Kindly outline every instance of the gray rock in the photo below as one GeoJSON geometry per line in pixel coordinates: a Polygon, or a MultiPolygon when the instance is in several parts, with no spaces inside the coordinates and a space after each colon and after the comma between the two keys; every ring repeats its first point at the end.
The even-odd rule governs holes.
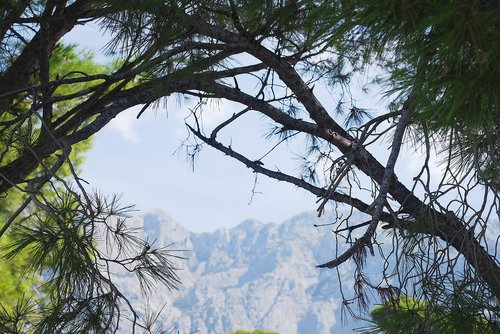
{"type": "MultiPolygon", "coordinates": [[[[248,219],[232,229],[220,229],[212,233],[192,233],[175,223],[173,219],[160,210],[131,220],[131,225],[144,228],[143,235],[158,246],[172,245],[172,249],[182,250],[179,255],[184,256],[187,260],[175,260],[176,266],[182,269],[179,273],[182,283],[178,291],[158,290],[147,301],[141,300],[141,294],[133,276],[124,274],[118,277],[119,285],[125,288],[135,303],[147,303],[153,309],[166,305],[160,319],[166,328],[175,329],[174,333],[196,333],[219,334],[239,329],[264,329],[276,331],[282,334],[295,333],[300,334],[315,333],[319,334],[342,333],[352,333],[352,328],[361,326],[351,322],[349,327],[342,328],[340,321],[341,298],[338,283],[338,273],[333,270],[316,269],[315,265],[331,259],[335,253],[335,242],[328,228],[315,228],[313,224],[326,222],[333,217],[316,218],[315,213],[303,213],[281,224],[263,223],[248,219]]],[[[345,288],[353,285],[348,268],[340,272],[345,288]]]]}

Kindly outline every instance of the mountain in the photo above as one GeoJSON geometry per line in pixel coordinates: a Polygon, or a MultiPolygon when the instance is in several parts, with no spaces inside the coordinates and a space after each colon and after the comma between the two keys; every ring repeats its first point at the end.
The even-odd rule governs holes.
{"type": "MultiPolygon", "coordinates": [[[[264,329],[277,331],[281,334],[332,333],[352,333],[352,327],[361,327],[351,319],[348,327],[342,327],[340,318],[342,301],[338,284],[340,275],[345,291],[352,294],[352,272],[347,264],[340,271],[319,269],[314,266],[331,259],[335,253],[335,240],[328,228],[317,228],[312,225],[330,222],[332,217],[317,218],[314,213],[302,213],[280,224],[264,223],[248,219],[232,229],[220,229],[212,233],[193,233],[185,229],[163,212],[156,211],[149,214],[131,219],[131,225],[143,228],[143,237],[156,241],[155,246],[173,245],[173,249],[182,250],[177,254],[187,259],[175,261],[177,267],[183,269],[179,272],[182,283],[178,291],[161,290],[155,292],[147,302],[154,309],[166,305],[161,319],[165,327],[174,329],[180,333],[196,333],[219,334],[238,329],[264,329]]],[[[119,276],[119,284],[137,304],[141,298],[140,290],[132,275],[119,276]]]]}

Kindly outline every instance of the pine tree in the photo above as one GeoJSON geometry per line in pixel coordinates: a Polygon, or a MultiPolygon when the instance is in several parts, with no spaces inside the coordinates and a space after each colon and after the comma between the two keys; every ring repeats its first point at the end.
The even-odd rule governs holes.
{"type": "MultiPolygon", "coordinates": [[[[33,244],[34,268],[39,270],[49,261],[57,274],[47,285],[48,291],[62,284],[61,294],[55,296],[38,328],[47,331],[69,326],[71,332],[116,331],[121,314],[118,299],[127,304],[126,298],[108,281],[99,261],[112,261],[94,246],[94,226],[111,226],[110,216],[119,215],[118,223],[108,229],[123,251],[128,240],[141,249],[138,259],[129,253],[127,259],[137,259],[141,264],[133,268],[149,289],[154,279],[172,287],[176,281],[167,249],[160,252],[126,233],[123,217],[114,200],[107,202],[90,194],[71,170],[76,189],[69,187],[55,172],[66,164],[73,146],[89,138],[126,108],[142,105],[138,118],[165,97],[178,94],[199,100],[186,124],[193,135],[186,143],[187,156],[194,158],[207,145],[238,161],[256,173],[296,186],[318,196],[318,214],[322,214],[330,205],[367,214],[365,222],[350,221],[351,214],[332,221],[333,243],[347,247],[319,267],[335,269],[352,259],[354,263],[354,296],[345,298],[343,306],[348,308],[354,303],[366,310],[368,289],[378,293],[383,303],[404,294],[437,308],[449,302],[449,297],[465,291],[476,298],[487,321],[498,322],[498,299],[500,295],[500,267],[497,257],[498,242],[489,237],[498,223],[499,194],[498,91],[500,53],[498,22],[500,7],[497,1],[315,1],[305,0],[271,1],[244,0],[176,1],[75,1],[10,1],[0,10],[0,112],[2,147],[0,158],[0,193],[5,194],[17,189],[36,210],[38,226],[25,227],[13,214],[2,227],[0,235],[8,230],[21,236],[11,248],[11,255],[33,244]],[[79,24],[96,23],[114,36],[108,50],[118,56],[115,66],[92,74],[75,71],[54,78],[50,61],[62,36],[79,24]],[[234,127],[247,132],[247,116],[258,114],[269,125],[268,141],[257,148],[261,154],[242,152],[221,134],[234,127]],[[368,77],[388,106],[373,116],[357,100],[355,81],[368,77]],[[278,146],[306,143],[298,172],[287,173],[272,156],[278,146]],[[229,100],[242,106],[230,117],[213,128],[202,122],[213,101],[229,100]],[[423,153],[412,182],[400,179],[399,153],[403,146],[423,153]],[[363,269],[368,256],[380,256],[384,262],[380,277],[368,277],[363,269]],[[323,102],[314,85],[328,85],[333,103],[323,102]],[[66,190],[48,198],[44,190],[56,182],[66,190]],[[439,176],[432,172],[431,158],[435,156],[442,162],[439,176]],[[390,147],[386,157],[378,158],[376,146],[390,147]],[[380,245],[390,240],[389,250],[380,245]],[[73,93],[62,93],[63,86],[73,93]]],[[[134,313],[134,326],[139,314],[134,313]]]]}

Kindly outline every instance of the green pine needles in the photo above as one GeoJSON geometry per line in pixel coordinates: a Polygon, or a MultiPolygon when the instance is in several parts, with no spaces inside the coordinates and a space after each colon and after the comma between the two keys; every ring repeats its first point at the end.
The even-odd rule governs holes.
{"type": "MultiPolygon", "coordinates": [[[[172,258],[180,258],[179,253],[167,248],[156,248],[137,235],[137,230],[128,228],[125,223],[130,208],[119,208],[116,196],[108,200],[97,196],[80,198],[75,191],[57,192],[53,201],[39,195],[33,199],[38,208],[29,219],[14,225],[11,230],[13,241],[5,247],[5,259],[8,261],[24,254],[30,259],[30,265],[24,274],[42,273],[41,284],[38,289],[38,294],[27,299],[21,298],[15,308],[3,306],[0,311],[0,322],[7,328],[22,328],[28,332],[51,333],[96,333],[113,332],[119,328],[140,327],[147,329],[154,324],[144,322],[143,316],[136,309],[115,283],[116,275],[130,273],[135,274],[145,297],[159,284],[170,289],[175,289],[179,281],[172,258]],[[121,319],[122,313],[128,316],[121,319]]],[[[1,331],[9,334],[16,331],[1,331]]]]}

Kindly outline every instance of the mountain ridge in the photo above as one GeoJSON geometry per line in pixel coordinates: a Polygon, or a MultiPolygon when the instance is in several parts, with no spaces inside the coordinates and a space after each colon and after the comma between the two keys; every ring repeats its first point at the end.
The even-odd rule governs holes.
{"type": "MultiPolygon", "coordinates": [[[[339,271],[318,269],[316,265],[333,257],[335,249],[334,239],[327,229],[314,227],[313,224],[324,224],[334,218],[329,216],[317,218],[315,212],[303,212],[281,223],[263,223],[253,219],[246,220],[232,228],[221,228],[211,232],[190,232],[160,209],[132,219],[130,225],[143,228],[142,236],[155,241],[155,247],[171,245],[176,249],[181,249],[186,260],[174,262],[180,268],[179,275],[182,284],[177,291],[157,291],[147,302],[155,309],[167,304],[160,319],[166,328],[174,328],[181,333],[198,333],[217,334],[239,329],[261,329],[277,331],[281,334],[294,333],[300,334],[313,333],[323,334],[352,333],[352,328],[342,328],[338,318],[342,301],[337,283],[339,275],[346,287],[351,285],[352,279],[348,266],[339,271]]],[[[141,297],[137,287],[133,287],[133,275],[119,276],[120,285],[125,286],[132,295],[132,300],[139,304],[141,297]]]]}

